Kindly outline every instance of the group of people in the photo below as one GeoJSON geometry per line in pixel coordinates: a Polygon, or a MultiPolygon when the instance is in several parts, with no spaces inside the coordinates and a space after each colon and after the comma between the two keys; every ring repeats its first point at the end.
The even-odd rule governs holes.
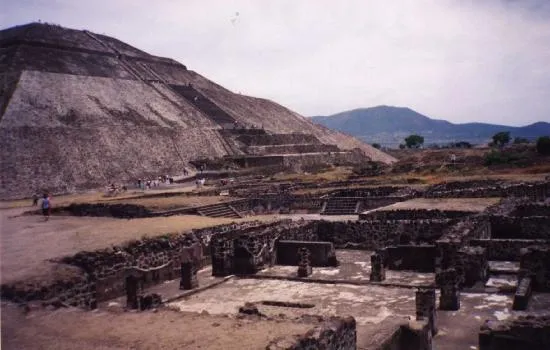
{"type": "MultiPolygon", "coordinates": [[[[48,221],[51,214],[51,199],[48,193],[44,193],[42,196],[42,200],[41,201],[40,206],[42,210],[42,213],[45,219],[45,221],[48,221]]],[[[40,197],[36,192],[33,196],[33,206],[38,206],[40,197]]]]}
{"type": "Polygon", "coordinates": [[[138,179],[137,182],[137,188],[139,188],[143,190],[158,187],[162,184],[173,184],[174,180],[170,177],[167,175],[163,176],[159,176],[158,178],[152,179],[138,179]]]}

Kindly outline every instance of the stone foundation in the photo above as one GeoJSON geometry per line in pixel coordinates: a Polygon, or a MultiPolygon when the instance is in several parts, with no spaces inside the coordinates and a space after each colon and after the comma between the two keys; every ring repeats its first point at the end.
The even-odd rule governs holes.
{"type": "Polygon", "coordinates": [[[480,328],[479,339],[479,350],[492,350],[496,349],[517,350],[529,349],[530,350],[541,350],[550,349],[550,316],[549,314],[536,316],[532,315],[518,317],[514,319],[500,322],[496,321],[488,321],[480,328]]]}
{"type": "Polygon", "coordinates": [[[320,326],[314,328],[305,334],[287,338],[277,339],[271,342],[266,346],[266,350],[311,350],[315,349],[324,350],[353,350],[357,349],[356,323],[354,317],[340,318],[334,317],[325,322],[320,326]]]}

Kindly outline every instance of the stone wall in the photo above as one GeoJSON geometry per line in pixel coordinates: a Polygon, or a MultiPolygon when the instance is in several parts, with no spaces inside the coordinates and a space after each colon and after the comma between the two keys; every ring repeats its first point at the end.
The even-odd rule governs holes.
{"type": "Polygon", "coordinates": [[[544,216],[520,217],[506,216],[491,216],[491,237],[498,239],[550,239],[550,216],[544,216]]]}
{"type": "Polygon", "coordinates": [[[78,271],[64,276],[57,276],[51,281],[45,282],[23,281],[7,285],[3,284],[1,287],[1,298],[20,304],[36,301],[42,301],[45,305],[64,306],[72,306],[87,309],[93,309],[97,307],[97,303],[96,282],[87,275],[78,271]]]}
{"type": "Polygon", "coordinates": [[[294,222],[291,220],[286,220],[274,223],[265,224],[260,227],[249,230],[242,230],[229,233],[219,234],[213,235],[210,242],[210,253],[212,264],[212,276],[225,276],[233,274],[251,274],[255,273],[265,266],[270,266],[275,263],[276,255],[275,244],[278,239],[283,238],[288,239],[285,234],[289,232],[301,232],[301,228],[305,225],[305,222],[294,222]]]}
{"type": "Polygon", "coordinates": [[[108,204],[104,203],[90,204],[79,204],[73,203],[68,206],[53,208],[53,213],[60,213],[62,214],[67,213],[76,216],[93,216],[104,217],[127,218],[141,218],[153,216],[153,213],[148,209],[141,205],[123,204],[108,204]]]}
{"type": "Polygon", "coordinates": [[[287,144],[283,145],[255,146],[249,146],[245,149],[247,154],[256,155],[279,154],[285,154],[308,153],[322,153],[337,152],[341,151],[336,145],[320,144],[287,144]]]}
{"type": "Polygon", "coordinates": [[[264,146],[273,145],[296,144],[321,144],[319,140],[313,135],[309,134],[296,133],[286,134],[271,134],[259,133],[257,134],[242,134],[237,137],[238,141],[248,146],[264,146]]]}
{"type": "Polygon", "coordinates": [[[548,182],[514,184],[492,183],[485,186],[477,186],[471,182],[458,183],[451,183],[436,185],[428,189],[423,195],[428,198],[474,198],[497,197],[527,197],[534,201],[541,200],[545,200],[550,194],[550,186],[548,182]]]}
{"type": "MultiPolygon", "coordinates": [[[[419,194],[419,192],[409,187],[395,186],[378,186],[380,187],[357,188],[351,188],[336,190],[331,193],[331,196],[338,197],[390,197],[388,196],[397,197],[404,197],[411,198],[419,194]]],[[[351,181],[348,185],[353,183],[351,181]]]]}
{"type": "Polygon", "coordinates": [[[541,245],[539,246],[533,246],[521,249],[520,268],[520,277],[526,276],[527,277],[531,277],[532,287],[533,291],[540,292],[550,292],[550,245],[541,245]]]}
{"type": "Polygon", "coordinates": [[[399,209],[397,210],[382,210],[374,211],[360,215],[360,218],[366,220],[421,220],[432,219],[430,220],[439,219],[454,219],[461,218],[465,216],[473,214],[473,212],[453,210],[444,210],[444,211],[436,209],[431,210],[425,209],[399,209]]]}
{"type": "Polygon", "coordinates": [[[398,246],[389,246],[380,250],[381,253],[384,258],[384,265],[391,270],[408,270],[422,272],[435,272],[435,245],[400,245],[398,246]]]}
{"type": "Polygon", "coordinates": [[[341,221],[324,221],[320,220],[311,224],[314,228],[318,240],[332,242],[336,248],[356,248],[370,250],[380,249],[389,246],[404,244],[409,244],[432,243],[440,237],[446,228],[454,222],[450,220],[402,220],[392,221],[372,220],[350,221],[345,222],[341,221]]]}
{"type": "Polygon", "coordinates": [[[488,260],[499,261],[520,261],[521,249],[524,248],[535,245],[550,245],[550,240],[541,240],[519,239],[475,239],[470,241],[471,246],[479,246],[485,248],[488,260]]]}
{"type": "Polygon", "coordinates": [[[247,223],[223,225],[152,238],[146,238],[130,242],[126,244],[92,252],[81,252],[74,255],[62,258],[59,262],[61,266],[71,267],[75,270],[70,280],[63,277],[54,277],[46,284],[31,286],[23,284],[2,285],[2,297],[19,302],[35,300],[42,300],[46,302],[60,302],[86,308],[95,308],[98,302],[108,300],[125,294],[126,288],[126,279],[129,275],[137,276],[140,288],[149,286],[179,277],[181,272],[181,263],[191,262],[196,270],[209,263],[210,257],[208,253],[211,240],[213,236],[222,234],[235,235],[260,231],[281,225],[281,221],[267,224],[259,222],[247,222],[247,223]]]}
{"type": "Polygon", "coordinates": [[[353,350],[357,349],[356,320],[352,317],[343,318],[339,317],[333,317],[321,325],[314,328],[305,334],[277,339],[272,341],[266,346],[266,350],[311,350],[315,349],[324,350],[353,350]]]}
{"type": "Polygon", "coordinates": [[[533,350],[542,350],[550,348],[550,337],[547,335],[550,334],[550,315],[533,315],[521,316],[505,321],[487,321],[481,326],[479,334],[479,350],[509,349],[514,350],[526,349],[533,350]]]}
{"type": "Polygon", "coordinates": [[[311,267],[328,266],[337,266],[338,264],[333,244],[329,242],[293,241],[287,240],[280,240],[276,242],[276,263],[280,265],[286,265],[297,266],[299,262],[298,250],[305,247],[309,250],[310,254],[311,267]]]}

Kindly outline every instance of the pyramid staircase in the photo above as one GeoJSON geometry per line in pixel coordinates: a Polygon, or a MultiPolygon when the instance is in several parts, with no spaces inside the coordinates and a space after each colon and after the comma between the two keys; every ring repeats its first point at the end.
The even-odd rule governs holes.
{"type": "Polygon", "coordinates": [[[358,214],[361,202],[361,198],[353,197],[329,197],[326,202],[321,212],[321,215],[353,215],[358,214]]]}
{"type": "Polygon", "coordinates": [[[200,207],[200,209],[197,209],[197,213],[202,216],[215,217],[236,218],[240,218],[243,216],[230,205],[226,203],[217,203],[219,204],[214,204],[200,207]]]}
{"type": "Polygon", "coordinates": [[[176,92],[187,100],[198,109],[210,118],[215,122],[221,125],[228,124],[232,125],[237,121],[232,117],[204,95],[193,87],[189,85],[169,85],[172,90],[176,92]]]}

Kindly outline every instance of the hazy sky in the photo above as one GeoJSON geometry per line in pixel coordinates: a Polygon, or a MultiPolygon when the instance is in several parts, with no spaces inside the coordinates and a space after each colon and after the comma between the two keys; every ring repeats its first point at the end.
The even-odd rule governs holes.
{"type": "Polygon", "coordinates": [[[326,115],[350,109],[384,104],[409,107],[429,116],[457,122],[481,121],[514,125],[522,125],[540,120],[550,121],[550,0],[363,0],[359,1],[241,0],[146,0],[2,0],[1,28],[39,20],[111,35],[152,54],[174,58],[193,70],[236,92],[272,99],[304,115],[326,115]]]}

